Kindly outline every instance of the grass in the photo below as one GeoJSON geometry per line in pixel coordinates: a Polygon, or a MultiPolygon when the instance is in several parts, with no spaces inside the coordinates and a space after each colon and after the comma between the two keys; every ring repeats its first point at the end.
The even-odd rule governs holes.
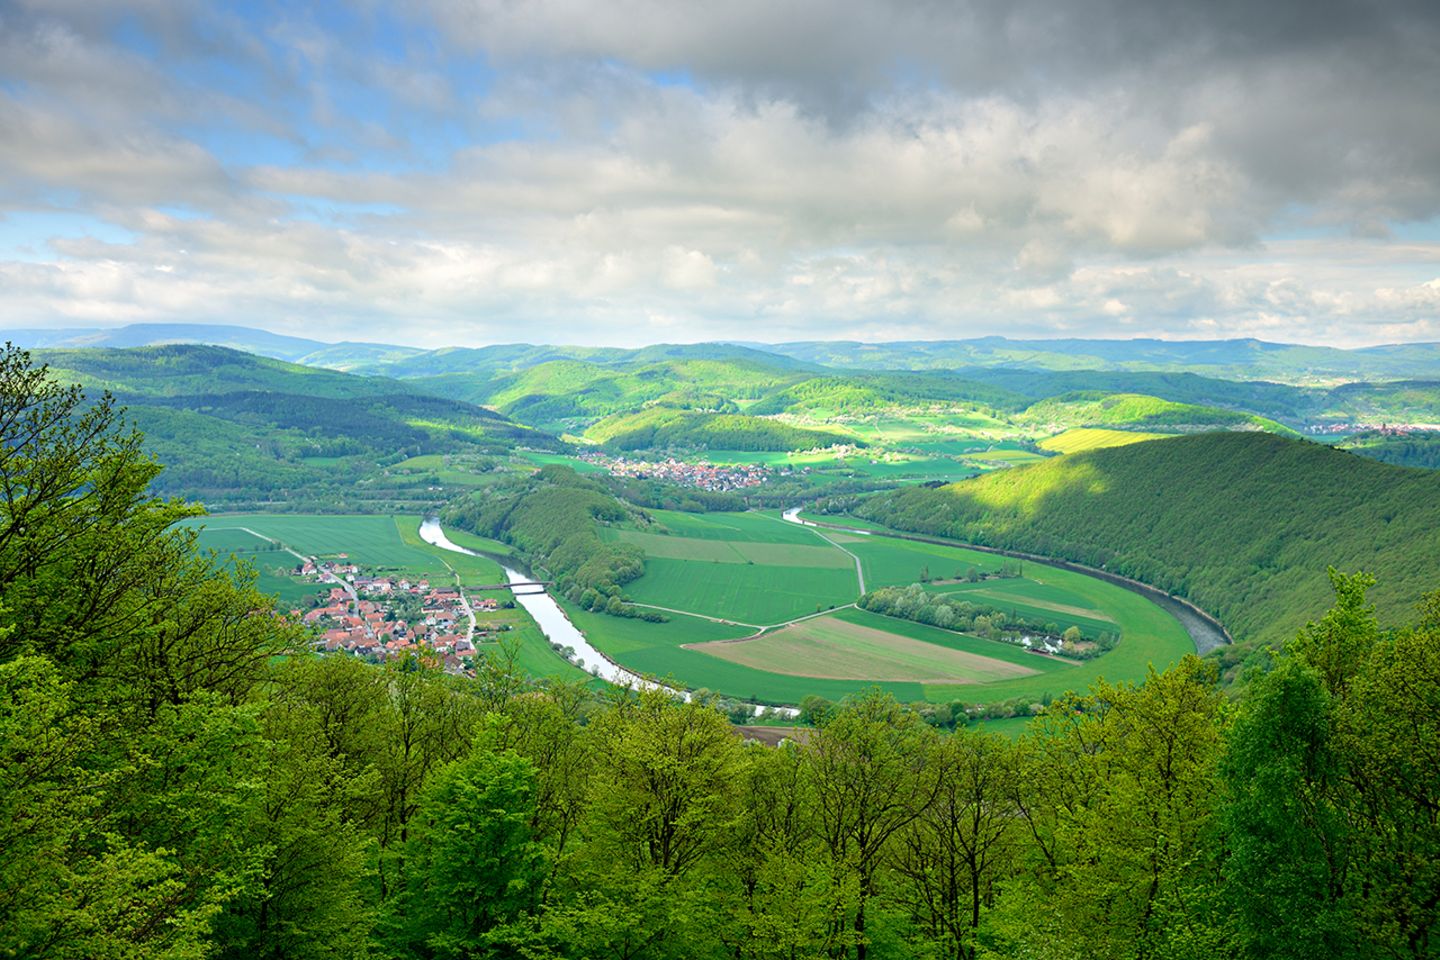
{"type": "Polygon", "coordinates": [[[1011,740],[1017,740],[1027,732],[1033,717],[1011,717],[998,719],[984,719],[975,722],[974,729],[981,732],[999,734],[1011,740]]]}
{"type": "Polygon", "coordinates": [[[796,452],[709,451],[702,458],[712,463],[723,464],[752,463],[766,465],[776,469],[790,468],[797,470],[808,467],[812,470],[811,479],[819,480],[833,473],[836,477],[854,475],[885,479],[946,479],[954,481],[972,476],[978,471],[971,466],[945,456],[929,456],[871,450],[861,450],[847,457],[838,457],[828,451],[796,452]]]}
{"type": "Polygon", "coordinates": [[[859,591],[852,563],[841,567],[797,567],[760,564],[711,562],[652,557],[646,560],[646,574],[625,586],[625,592],[634,601],[758,625],[776,624],[826,608],[853,602],[859,591]]]}
{"type": "Polygon", "coordinates": [[[844,610],[831,615],[808,619],[745,641],[705,643],[691,648],[727,661],[786,675],[840,680],[975,683],[1032,676],[1060,664],[1006,645],[967,637],[935,628],[855,610],[844,610]]]}
{"type": "MultiPolygon", "coordinates": [[[[966,600],[1048,623],[1053,622],[1062,630],[1075,625],[1088,637],[1121,629],[1112,617],[1087,600],[1052,584],[1024,577],[956,584],[933,585],[929,589],[955,599],[966,600]]],[[[1045,569],[1032,564],[1030,570],[1045,569]]]]}
{"type": "Polygon", "coordinates": [[[933,578],[949,578],[958,574],[962,576],[971,566],[983,573],[997,570],[1006,559],[996,555],[959,548],[873,536],[846,538],[845,548],[860,558],[865,575],[867,588],[872,590],[884,586],[902,586],[921,581],[926,573],[933,578]]]}
{"type": "Polygon", "coordinates": [[[728,563],[748,563],[808,567],[852,568],[852,560],[829,545],[817,545],[724,540],[650,534],[626,530],[615,534],[621,539],[641,547],[649,557],[728,563]]]}
{"type": "Polygon", "coordinates": [[[232,529],[208,530],[199,531],[198,546],[204,550],[214,550],[224,559],[233,558],[253,566],[257,573],[256,588],[275,597],[278,605],[286,609],[307,606],[309,601],[324,588],[318,584],[305,582],[289,574],[298,562],[293,555],[283,550],[270,541],[243,530],[232,529]]]}
{"type": "Polygon", "coordinates": [[[1097,428],[1082,427],[1069,429],[1040,442],[1039,446],[1043,449],[1063,454],[1069,454],[1102,448],[1122,446],[1154,439],[1161,439],[1172,434],[1116,430],[1097,428]]]}
{"type": "Polygon", "coordinates": [[[967,459],[979,462],[994,462],[1014,465],[1034,462],[1046,459],[1044,455],[1036,453],[1030,450],[1017,448],[1011,449],[997,447],[997,448],[968,455],[967,459]]]}
{"type": "Polygon", "coordinates": [[[517,605],[515,608],[476,612],[477,627],[497,627],[509,624],[511,630],[492,634],[496,639],[482,642],[477,632],[477,651],[483,655],[500,655],[502,645],[513,645],[516,666],[531,676],[549,678],[570,682],[581,680],[601,684],[583,670],[560,657],[552,648],[540,628],[524,609],[517,605]]]}

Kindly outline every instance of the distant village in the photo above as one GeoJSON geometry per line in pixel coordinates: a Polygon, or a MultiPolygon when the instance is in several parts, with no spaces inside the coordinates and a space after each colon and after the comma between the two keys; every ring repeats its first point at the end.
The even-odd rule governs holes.
{"type": "Polygon", "coordinates": [[[1440,424],[1426,423],[1395,424],[1389,423],[1371,424],[1359,423],[1323,423],[1304,426],[1303,431],[1312,435],[1347,435],[1357,433],[1373,433],[1386,436],[1403,437],[1419,434],[1427,434],[1440,431],[1440,424]]]}
{"type": "MultiPolygon", "coordinates": [[[[580,454],[580,459],[603,468],[613,475],[647,479],[654,479],[714,492],[722,492],[758,486],[769,480],[775,471],[762,464],[715,465],[704,461],[686,462],[670,458],[662,461],[636,460],[593,452],[580,454]]],[[[780,475],[790,475],[792,471],[784,468],[780,475]]]]}
{"type": "Polygon", "coordinates": [[[317,631],[316,649],[339,651],[378,661],[416,652],[432,654],[443,660],[444,668],[451,673],[472,673],[477,641],[491,634],[491,628],[477,623],[473,613],[499,610],[500,602],[488,596],[472,604],[457,586],[432,586],[429,581],[383,576],[369,576],[342,554],[335,560],[307,560],[294,567],[294,576],[321,586],[329,585],[328,597],[310,610],[292,610],[291,615],[317,631]]]}

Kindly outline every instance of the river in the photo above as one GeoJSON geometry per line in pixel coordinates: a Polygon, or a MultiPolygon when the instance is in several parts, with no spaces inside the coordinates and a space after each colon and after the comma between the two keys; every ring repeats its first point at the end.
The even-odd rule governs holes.
{"type": "MultiPolygon", "coordinates": [[[[663,689],[689,702],[690,692],[665,686],[628,671],[607,658],[591,644],[585,636],[572,622],[543,586],[512,587],[514,598],[535,620],[549,641],[574,650],[574,660],[582,669],[613,684],[640,689],[663,689]]],[[[420,525],[419,534],[422,540],[439,548],[473,556],[484,555],[460,546],[449,539],[437,519],[429,518],[420,525]]],[[[508,583],[529,583],[533,578],[501,563],[508,583]]],[[[773,713],[795,717],[799,712],[792,707],[771,705],[764,708],[773,713]]],[[[756,707],[753,712],[758,713],[762,708],[756,707]]]]}

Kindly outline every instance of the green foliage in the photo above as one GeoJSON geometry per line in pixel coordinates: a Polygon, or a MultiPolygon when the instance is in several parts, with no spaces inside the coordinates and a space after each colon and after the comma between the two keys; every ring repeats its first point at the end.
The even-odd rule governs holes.
{"type": "Polygon", "coordinates": [[[402,892],[389,905],[392,942],[401,955],[459,959],[506,954],[507,927],[536,908],[547,869],[547,849],[533,837],[535,778],[531,763],[511,752],[498,752],[481,740],[471,754],[436,773],[424,789],[417,816],[417,829],[405,844],[409,863],[402,892]]]}
{"type": "Polygon", "coordinates": [[[1440,781],[1433,765],[1440,729],[1435,708],[1440,702],[1440,594],[1426,596],[1419,624],[1383,635],[1366,600],[1369,577],[1332,574],[1337,604],[1322,620],[1306,626],[1272,672],[1255,682],[1235,729],[1225,767],[1230,799],[1225,818],[1232,858],[1227,891],[1239,919],[1240,938],[1249,955],[1272,957],[1432,956],[1440,939],[1440,910],[1434,893],[1440,880],[1440,830],[1432,813],[1440,803],[1440,781]]]}

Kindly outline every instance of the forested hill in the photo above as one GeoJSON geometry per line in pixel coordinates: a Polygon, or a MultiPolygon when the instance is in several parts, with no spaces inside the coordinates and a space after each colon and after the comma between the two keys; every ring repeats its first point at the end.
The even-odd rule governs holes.
{"type": "Polygon", "coordinates": [[[1221,619],[1239,641],[1281,642],[1328,607],[1331,592],[1326,565],[1349,571],[1363,570],[1380,578],[1372,596],[1383,622],[1408,619],[1421,595],[1440,586],[1440,475],[1392,466],[1308,442],[1259,433],[1208,433],[1077,454],[933,489],[910,487],[878,495],[862,503],[858,515],[899,528],[953,537],[963,541],[1033,552],[1103,567],[1186,596],[1221,619]]]}
{"type": "Polygon", "coordinates": [[[518,444],[539,448],[556,448],[556,439],[477,405],[423,392],[401,381],[312,368],[219,347],[174,344],[143,348],[36,351],[35,360],[47,363],[53,378],[81,385],[93,400],[108,390],[126,409],[126,417],[146,434],[146,450],[168,469],[154,479],[154,491],[229,506],[286,500],[337,509],[391,509],[401,504],[430,503],[435,479],[384,472],[411,457],[432,454],[492,455],[506,453],[518,444]]]}

